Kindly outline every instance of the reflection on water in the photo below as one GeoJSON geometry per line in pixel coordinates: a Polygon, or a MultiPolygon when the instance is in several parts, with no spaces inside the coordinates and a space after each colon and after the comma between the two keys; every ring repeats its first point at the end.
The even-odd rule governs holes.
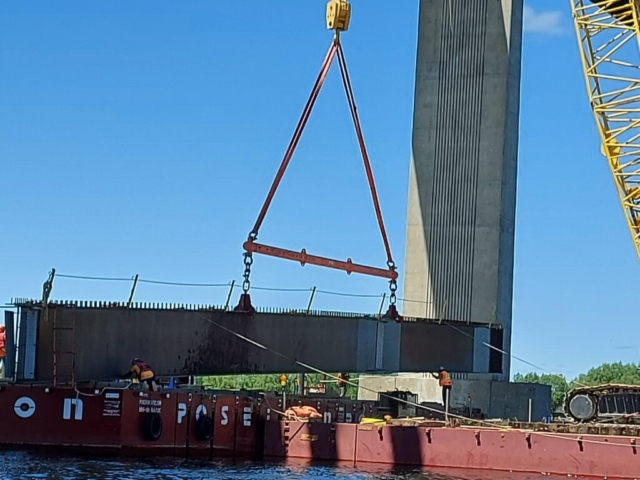
{"type": "Polygon", "coordinates": [[[332,479],[369,480],[375,479],[387,480],[537,480],[550,477],[523,475],[505,473],[448,471],[444,472],[430,472],[411,469],[394,469],[384,466],[367,465],[356,468],[348,465],[328,466],[303,462],[272,463],[187,461],[176,459],[120,459],[58,456],[26,452],[0,452],[0,480],[29,479],[73,480],[78,479],[114,480],[127,479],[131,480],[146,479],[196,480],[207,479],[236,480],[294,479],[303,480],[332,479]]]}

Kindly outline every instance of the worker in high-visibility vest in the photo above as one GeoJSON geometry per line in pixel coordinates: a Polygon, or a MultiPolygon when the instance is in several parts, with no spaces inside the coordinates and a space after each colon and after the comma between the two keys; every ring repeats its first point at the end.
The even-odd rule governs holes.
{"type": "Polygon", "coordinates": [[[451,399],[452,381],[450,376],[448,372],[441,366],[438,373],[432,374],[435,378],[439,380],[439,384],[442,390],[442,396],[443,406],[447,409],[450,405],[451,399]]]}
{"type": "Polygon", "coordinates": [[[5,361],[6,353],[6,339],[5,326],[0,324],[0,378],[4,378],[5,361]]]}
{"type": "Polygon", "coordinates": [[[128,373],[123,376],[126,377],[134,377],[134,379],[143,384],[143,388],[153,391],[158,391],[159,389],[156,381],[156,377],[150,365],[138,358],[133,358],[131,362],[132,367],[128,373]]]}

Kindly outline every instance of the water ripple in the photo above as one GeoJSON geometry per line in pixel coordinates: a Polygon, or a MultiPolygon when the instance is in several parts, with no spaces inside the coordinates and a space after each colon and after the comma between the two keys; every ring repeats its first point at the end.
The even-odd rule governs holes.
{"type": "Polygon", "coordinates": [[[353,480],[527,480],[536,480],[548,477],[480,472],[463,473],[459,470],[443,473],[428,472],[411,469],[398,470],[382,466],[360,466],[356,469],[350,466],[309,464],[305,462],[274,463],[187,461],[179,459],[121,459],[60,456],[28,452],[2,452],[0,456],[0,480],[36,479],[57,480],[145,480],[149,479],[166,480],[269,480],[278,479],[307,480],[330,479],[353,480]]]}

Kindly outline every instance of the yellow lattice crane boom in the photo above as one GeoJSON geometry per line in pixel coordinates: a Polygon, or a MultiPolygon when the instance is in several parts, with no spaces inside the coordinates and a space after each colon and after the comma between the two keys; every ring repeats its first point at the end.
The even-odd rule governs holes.
{"type": "Polygon", "coordinates": [[[602,142],[602,152],[607,158],[614,180],[638,257],[640,260],[640,27],[638,15],[640,0],[570,0],[580,48],[588,94],[602,142]]]}

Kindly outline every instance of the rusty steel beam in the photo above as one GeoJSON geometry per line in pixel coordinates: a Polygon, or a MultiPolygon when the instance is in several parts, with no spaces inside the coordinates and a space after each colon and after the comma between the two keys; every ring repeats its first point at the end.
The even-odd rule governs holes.
{"type": "Polygon", "coordinates": [[[191,310],[182,305],[172,308],[135,304],[131,309],[122,304],[82,303],[68,303],[48,306],[48,322],[35,306],[22,305],[23,311],[33,309],[39,312],[36,375],[38,381],[51,380],[53,371],[53,349],[72,348],[75,355],[75,377],[79,382],[114,378],[128,371],[132,357],[139,357],[150,363],[158,375],[188,375],[302,373],[307,370],[293,362],[299,361],[328,372],[348,371],[355,372],[434,371],[443,363],[452,371],[467,372],[479,371],[474,364],[475,333],[473,325],[455,326],[435,321],[406,321],[402,323],[363,315],[332,313],[308,315],[304,312],[243,314],[205,307],[191,310]],[[54,345],[53,325],[73,325],[74,332],[57,332],[54,345]]]}

